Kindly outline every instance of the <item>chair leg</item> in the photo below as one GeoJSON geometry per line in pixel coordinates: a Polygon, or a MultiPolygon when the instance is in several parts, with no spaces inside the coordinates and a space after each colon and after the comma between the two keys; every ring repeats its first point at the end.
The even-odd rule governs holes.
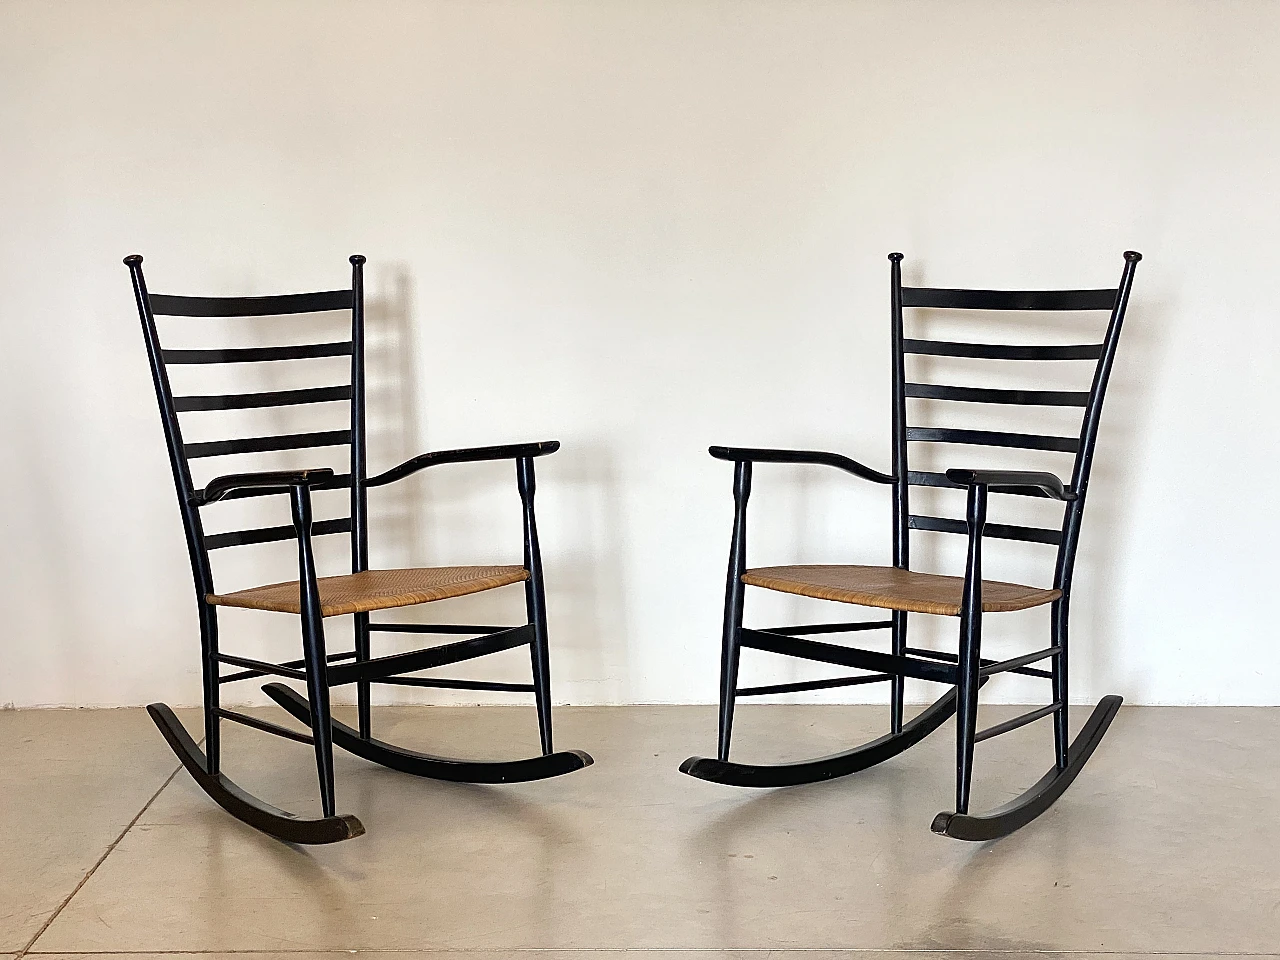
{"type": "MultiPolygon", "coordinates": [[[[892,679],[890,693],[891,733],[895,735],[902,733],[905,690],[905,677],[899,674],[892,679]]],[[[892,615],[892,653],[896,656],[904,656],[907,640],[907,611],[894,611],[892,615]]]]}
{"type": "Polygon", "coordinates": [[[735,462],[734,488],[735,514],[726,586],[726,597],[722,636],[721,680],[719,711],[717,759],[727,762],[730,750],[741,646],[741,637],[745,592],[742,576],[746,567],[746,510],[751,487],[752,465],[749,461],[735,462]]]}
{"type": "Polygon", "coordinates": [[[726,601],[722,639],[721,680],[719,708],[717,758],[727,762],[730,750],[741,646],[740,636],[743,614],[744,589],[739,580],[736,586],[730,584],[726,601]]]}
{"type": "Polygon", "coordinates": [[[294,487],[291,492],[294,526],[298,533],[300,614],[304,661],[311,712],[311,722],[323,814],[326,818],[334,816],[336,811],[334,781],[330,700],[327,673],[328,664],[323,627],[323,615],[310,536],[312,517],[309,495],[306,487],[294,487]]]}
{"type": "Polygon", "coordinates": [[[322,813],[326,818],[336,814],[330,698],[327,677],[327,662],[322,624],[318,617],[310,624],[304,615],[303,633],[304,657],[306,664],[308,698],[312,706],[311,722],[322,806],[322,813]]]}
{"type": "Polygon", "coordinates": [[[534,635],[530,648],[535,700],[537,708],[541,746],[544,755],[550,755],[553,751],[552,711],[549,662],[549,647],[544,588],[540,558],[531,561],[530,577],[526,584],[526,605],[528,618],[534,629],[534,635]]]}
{"type": "Polygon", "coordinates": [[[1065,595],[1051,605],[1051,628],[1052,644],[1060,650],[1051,660],[1053,699],[1059,706],[1053,716],[1057,770],[1065,770],[1067,766],[1070,741],[1068,718],[1069,703],[1068,688],[1068,608],[1067,599],[1065,595]]]}
{"type": "MultiPolygon", "coordinates": [[[[371,736],[371,683],[366,680],[357,681],[357,708],[359,736],[367,741],[371,736]]],[[[354,647],[357,663],[367,662],[370,658],[369,613],[356,613],[353,618],[354,647]]]]}
{"type": "Polygon", "coordinates": [[[215,608],[200,598],[200,625],[201,629],[204,697],[205,772],[215,777],[220,771],[220,693],[218,653],[218,628],[215,608]]]}
{"type": "Polygon", "coordinates": [[[971,789],[974,746],[976,741],[978,702],[981,678],[982,574],[982,537],[986,516],[987,492],[984,486],[976,485],[969,488],[967,511],[967,524],[969,531],[969,546],[960,618],[961,626],[957,665],[957,707],[956,814],[967,814],[971,789]]]}
{"type": "Polygon", "coordinates": [[[526,606],[528,621],[534,628],[534,636],[530,646],[532,676],[538,716],[541,747],[544,755],[553,754],[553,743],[548,638],[544,583],[534,505],[536,482],[532,457],[523,457],[516,460],[517,484],[522,503],[524,530],[524,565],[529,574],[525,584],[526,606]]]}
{"type": "MultiPolygon", "coordinates": [[[[956,813],[967,813],[971,790],[974,750],[977,726],[978,701],[980,674],[980,626],[967,624],[962,625],[957,680],[957,706],[956,813]]],[[[975,620],[980,624],[980,611],[975,620]]]]}

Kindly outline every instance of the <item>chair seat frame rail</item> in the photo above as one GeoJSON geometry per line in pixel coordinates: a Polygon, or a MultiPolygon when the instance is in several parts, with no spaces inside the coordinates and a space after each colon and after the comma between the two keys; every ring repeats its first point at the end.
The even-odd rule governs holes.
{"type": "Polygon", "coordinates": [[[534,506],[535,458],[556,452],[558,440],[423,453],[372,478],[366,474],[364,256],[351,256],[351,287],[339,290],[265,297],[193,297],[149,294],[139,255],[123,260],[130,272],[181,513],[193,576],[200,632],[203,685],[203,748],[164,703],[150,704],[148,712],[193,779],[217,803],[242,822],[283,841],[307,845],[339,842],[365,833],[357,816],[336,813],[333,746],[392,769],[432,779],[493,784],[534,780],[564,775],[593,763],[583,751],[553,749],[548,634],[544,583],[534,506]],[[456,463],[513,460],[522,510],[525,623],[511,626],[374,622],[367,611],[353,614],[352,650],[329,654],[312,538],[333,533],[349,535],[352,574],[370,570],[367,489],[387,485],[430,467],[456,463]],[[376,684],[531,693],[537,708],[541,755],[510,761],[479,761],[422,754],[373,737],[370,689],[376,684]],[[221,646],[210,551],[282,540],[296,540],[302,657],[279,664],[226,653],[221,646]],[[221,721],[229,721],[312,746],[319,784],[320,817],[305,817],[286,812],[248,793],[222,771],[221,721]],[[350,312],[352,330],[348,341],[281,346],[214,349],[163,349],[156,317],[237,318],[328,312],[350,312]],[[350,383],[315,388],[234,395],[175,397],[169,380],[169,365],[280,362],[336,357],[350,358],[350,383]],[[333,402],[349,403],[349,424],[344,430],[184,444],[180,413],[333,402]],[[198,490],[192,481],[191,459],[328,446],[349,446],[350,472],[337,475],[332,468],[236,473],[217,477],[198,490]],[[219,501],[269,495],[287,496],[292,522],[278,526],[206,535],[201,511],[219,501]],[[529,648],[532,683],[504,683],[415,675],[421,672],[519,647],[529,648]],[[305,695],[275,680],[262,689],[307,732],[221,707],[222,685],[265,677],[296,681],[305,685],[305,695]],[[371,637],[379,632],[461,637],[465,639],[381,657],[372,656],[371,637]],[[348,489],[349,517],[333,520],[313,520],[312,495],[314,490],[348,489]],[[331,715],[330,688],[347,684],[356,686],[357,726],[346,726],[331,715]]]}
{"type": "Polygon", "coordinates": [[[818,451],[712,446],[710,456],[733,463],[734,512],[722,634],[717,755],[687,758],[680,771],[710,782],[747,787],[795,786],[844,776],[881,763],[917,744],[953,716],[957,717],[955,809],[937,814],[931,825],[933,832],[968,841],[991,840],[1013,832],[1045,812],[1078,775],[1099,744],[1122,703],[1119,696],[1104,696],[1073,740],[1068,727],[1068,629],[1073,573],[1102,407],[1140,254],[1129,250],[1116,288],[1039,291],[954,289],[903,286],[900,253],[889,254],[892,381],[892,470],[886,474],[840,454],[818,451]],[[892,609],[888,619],[754,629],[744,627],[747,513],[755,463],[815,464],[831,467],[892,490],[892,566],[909,571],[912,530],[959,533],[968,539],[960,602],[957,652],[951,653],[908,646],[908,610],[892,609]],[[777,764],[742,763],[729,758],[736,698],[881,682],[889,684],[889,730],[885,735],[853,749],[817,759],[777,764]],[[999,662],[982,657],[984,542],[992,538],[1030,541],[1056,546],[1053,587],[1061,594],[1049,603],[1049,644],[1037,650],[999,662]],[[921,340],[904,337],[904,310],[1104,311],[1109,317],[1101,342],[1046,346],[921,340]],[[1054,720],[1054,759],[1048,774],[1012,801],[983,815],[969,812],[976,744],[1049,716],[1054,720]],[[905,358],[914,355],[1014,361],[1095,361],[1088,391],[1006,390],[908,382],[905,358]],[[908,399],[1027,406],[1069,406],[1083,408],[1080,430],[1074,437],[908,426],[908,399]],[[965,469],[930,472],[909,469],[909,449],[920,442],[1054,451],[1073,455],[1069,484],[1045,471],[965,469]],[[977,728],[979,691],[991,677],[1005,671],[1050,681],[1048,704],[983,730],[977,728]],[[739,688],[738,673],[743,648],[864,671],[847,677],[739,688]],[[1062,524],[1057,530],[987,523],[991,494],[1044,497],[1062,504],[1062,524]],[[921,516],[911,513],[909,491],[912,485],[966,489],[965,520],[921,516]],[[946,685],[946,692],[914,718],[904,720],[904,685],[907,677],[946,685]],[[870,632],[888,631],[888,653],[808,639],[814,635],[870,632]]]}

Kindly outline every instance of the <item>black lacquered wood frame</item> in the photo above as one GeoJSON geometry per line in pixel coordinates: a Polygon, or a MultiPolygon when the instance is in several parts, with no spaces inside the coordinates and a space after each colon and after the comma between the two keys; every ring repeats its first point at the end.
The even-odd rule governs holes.
{"type": "Polygon", "coordinates": [[[140,255],[127,257],[191,561],[201,635],[204,700],[204,744],[201,750],[165,704],[151,704],[148,711],[186,768],[213,799],[239,819],[280,839],[300,843],[327,843],[348,839],[365,832],[357,817],[336,814],[332,745],[400,771],[446,780],[498,783],[557,776],[590,765],[592,759],[582,751],[553,751],[545,590],[534,507],[534,459],[557,451],[557,440],[424,453],[371,478],[366,471],[364,256],[352,255],[350,289],[263,297],[190,297],[148,293],[140,255]],[[368,489],[392,483],[426,468],[448,463],[513,460],[522,507],[527,624],[515,626],[378,623],[366,613],[353,614],[353,650],[331,654],[327,651],[312,539],[337,533],[350,537],[351,573],[369,570],[368,489]],[[489,762],[430,756],[389,744],[372,737],[371,687],[373,683],[455,689],[533,693],[543,755],[519,761],[489,762]],[[215,593],[210,550],[287,540],[297,541],[303,658],[275,664],[227,653],[220,648],[217,608],[206,598],[215,593]],[[298,818],[250,795],[221,773],[221,723],[223,719],[313,746],[320,788],[321,818],[298,818]],[[191,349],[162,349],[156,317],[243,318],[328,312],[350,312],[350,340],[282,346],[191,349]],[[349,382],[298,389],[230,395],[175,396],[169,382],[169,365],[283,362],[349,356],[349,382]],[[338,430],[184,443],[179,414],[338,402],[349,404],[348,425],[338,430]],[[347,446],[350,472],[339,475],[329,468],[226,474],[196,489],[191,476],[190,460],[273,451],[347,446]],[[207,535],[201,509],[225,500],[271,495],[288,496],[292,523],[207,535]],[[311,729],[308,734],[220,706],[220,687],[226,683],[274,676],[305,683],[306,697],[276,682],[263,687],[279,705],[311,729]],[[529,685],[410,675],[419,671],[461,662],[528,645],[533,676],[529,685]],[[370,638],[375,633],[462,635],[468,639],[383,657],[372,657],[370,638]],[[348,489],[349,516],[317,521],[312,516],[312,490],[348,489]],[[329,704],[330,688],[353,683],[357,691],[357,728],[334,721],[329,704]]]}
{"type": "Polygon", "coordinates": [[[934,818],[933,831],[964,840],[985,840],[1008,834],[1041,814],[1067,788],[1097,746],[1120,706],[1120,697],[1104,697],[1073,742],[1068,729],[1068,620],[1074,567],[1102,407],[1140,254],[1126,251],[1120,282],[1115,288],[1033,291],[910,287],[902,285],[901,253],[889,255],[892,382],[892,469],[886,474],[840,454],[817,451],[710,447],[711,456],[734,463],[734,513],[723,628],[717,758],[690,757],[680,769],[698,778],[739,786],[786,786],[843,776],[888,759],[918,742],[952,715],[957,715],[956,809],[934,818]],[[893,611],[888,620],[751,629],[744,626],[747,508],[756,463],[816,464],[834,467],[863,480],[889,487],[892,493],[892,564],[908,571],[912,530],[962,534],[968,539],[957,653],[934,651],[908,646],[908,612],[893,611]],[[889,683],[889,733],[872,743],[829,757],[777,766],[729,761],[735,699],[876,682],[889,683]],[[1050,642],[1046,647],[1000,662],[981,657],[983,545],[986,539],[1010,539],[1056,546],[1053,586],[1062,596],[1050,605],[1050,642]],[[1108,322],[1100,342],[1050,345],[941,341],[905,337],[904,310],[950,310],[1107,312],[1108,322]],[[1054,769],[1016,800],[982,817],[968,814],[975,744],[1049,716],[1054,719],[1054,769]],[[1004,361],[1094,361],[1089,389],[1074,391],[983,388],[908,380],[906,359],[914,355],[1004,361]],[[1080,432],[1067,437],[1000,431],[910,425],[907,400],[1081,408],[1080,432]],[[955,469],[937,472],[910,469],[910,448],[921,442],[1072,454],[1069,484],[1048,471],[955,469]],[[1005,671],[1051,680],[1048,704],[981,731],[977,727],[978,690],[991,676],[1005,671]],[[736,680],[743,647],[867,672],[847,677],[740,688],[736,680]],[[1061,526],[1045,528],[987,522],[988,499],[992,493],[1053,499],[1064,505],[1061,526]],[[913,486],[966,489],[965,519],[913,514],[909,490],[913,486]],[[908,677],[950,685],[952,689],[914,719],[904,723],[904,680],[908,677]],[[889,630],[888,653],[806,639],[806,635],[851,633],[889,630]],[[1048,659],[1050,670],[1034,666],[1048,659]]]}

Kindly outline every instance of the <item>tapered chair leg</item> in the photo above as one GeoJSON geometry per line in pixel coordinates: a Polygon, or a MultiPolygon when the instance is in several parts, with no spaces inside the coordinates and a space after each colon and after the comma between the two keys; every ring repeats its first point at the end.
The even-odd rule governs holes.
{"type": "Polygon", "coordinates": [[[525,593],[528,622],[533,626],[534,636],[530,646],[532,676],[538,716],[541,746],[544,756],[553,753],[549,652],[544,582],[534,507],[536,482],[532,457],[521,457],[516,460],[517,484],[522,503],[524,530],[524,565],[529,574],[525,584],[525,593]]]}
{"type": "Polygon", "coordinates": [[[534,636],[530,648],[535,700],[537,708],[541,748],[544,755],[553,754],[552,703],[551,698],[549,660],[549,645],[546,624],[546,613],[540,564],[536,583],[531,571],[530,579],[526,583],[526,602],[529,620],[534,629],[534,636]]]}
{"type": "Polygon", "coordinates": [[[965,629],[962,634],[957,682],[957,705],[956,812],[967,813],[972,783],[974,748],[976,743],[980,663],[978,638],[965,629]]]}
{"type": "Polygon", "coordinates": [[[987,492],[985,485],[973,485],[968,490],[967,521],[970,537],[964,589],[960,613],[961,625],[957,667],[957,751],[956,813],[967,813],[971,790],[974,748],[976,740],[978,703],[981,675],[982,577],[982,537],[986,516],[987,492]]]}
{"type": "Polygon", "coordinates": [[[293,487],[291,494],[294,524],[298,534],[300,607],[304,660],[309,701],[311,705],[311,722],[323,816],[332,818],[336,811],[330,701],[327,671],[328,664],[324,638],[322,609],[310,536],[312,516],[310,500],[306,487],[293,487]]]}
{"type": "Polygon", "coordinates": [[[311,722],[323,814],[327,817],[334,816],[336,811],[330,700],[326,672],[327,662],[322,628],[318,620],[311,630],[304,624],[303,636],[309,701],[313,706],[311,722]]]}
{"type": "Polygon", "coordinates": [[[717,758],[727,762],[730,751],[738,675],[741,652],[740,637],[743,615],[743,590],[740,582],[735,590],[731,582],[726,602],[723,627],[717,751],[717,758]]]}
{"type": "Polygon", "coordinates": [[[725,608],[722,637],[721,678],[719,711],[717,757],[722,762],[729,759],[741,648],[741,633],[745,594],[742,578],[746,568],[746,512],[751,489],[752,465],[748,460],[735,463],[734,487],[735,515],[727,575],[725,608]]]}

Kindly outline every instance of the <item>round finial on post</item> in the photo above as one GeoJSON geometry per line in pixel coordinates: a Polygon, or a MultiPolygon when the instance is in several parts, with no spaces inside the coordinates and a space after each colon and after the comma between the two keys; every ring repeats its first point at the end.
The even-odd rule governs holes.
{"type": "Polygon", "coordinates": [[[1126,261],[1130,263],[1135,263],[1142,260],[1143,256],[1140,252],[1134,251],[1126,251],[1123,256],[1126,261]]]}
{"type": "Polygon", "coordinates": [[[361,254],[354,254],[349,258],[349,262],[353,265],[362,265],[366,263],[366,257],[361,254]]]}
{"type": "Polygon", "coordinates": [[[888,255],[888,259],[896,263],[900,263],[904,259],[904,255],[900,252],[893,252],[888,255]]]}
{"type": "Polygon", "coordinates": [[[143,261],[142,255],[136,254],[132,254],[127,256],[123,259],[123,263],[127,266],[132,267],[140,265],[143,261]]]}

